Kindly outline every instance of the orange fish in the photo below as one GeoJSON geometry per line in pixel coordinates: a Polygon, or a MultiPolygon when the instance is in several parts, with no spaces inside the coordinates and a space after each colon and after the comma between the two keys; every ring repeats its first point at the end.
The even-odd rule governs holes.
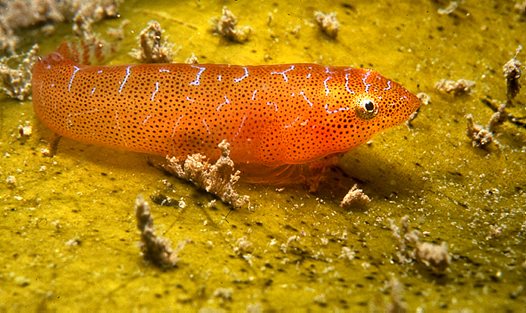
{"type": "Polygon", "coordinates": [[[371,70],[310,64],[292,64],[249,66],[206,64],[147,64],[108,66],[81,65],[77,63],[79,56],[67,45],[62,45],[59,51],[40,59],[33,69],[33,98],[34,108],[39,119],[55,133],[81,142],[164,156],[168,155],[184,159],[188,154],[201,153],[213,159],[219,156],[218,143],[225,139],[230,143],[232,160],[238,164],[272,169],[292,164],[308,164],[348,150],[370,139],[372,135],[388,127],[402,123],[421,106],[418,98],[400,85],[371,70]]]}

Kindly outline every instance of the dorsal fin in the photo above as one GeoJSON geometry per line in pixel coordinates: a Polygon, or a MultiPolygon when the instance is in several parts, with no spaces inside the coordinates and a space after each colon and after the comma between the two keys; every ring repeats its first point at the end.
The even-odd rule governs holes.
{"type": "Polygon", "coordinates": [[[115,44],[110,44],[104,41],[98,40],[95,42],[89,42],[82,40],[78,40],[71,42],[63,42],[59,47],[56,52],[64,58],[80,64],[94,64],[103,63],[110,54],[116,50],[115,44]]]}

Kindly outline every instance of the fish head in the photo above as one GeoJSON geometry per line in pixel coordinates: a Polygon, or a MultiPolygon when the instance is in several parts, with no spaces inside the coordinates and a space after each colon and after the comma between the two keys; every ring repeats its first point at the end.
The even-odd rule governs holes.
{"type": "Polygon", "coordinates": [[[406,121],[419,109],[421,102],[419,98],[398,83],[387,78],[374,71],[370,70],[358,69],[361,73],[357,76],[361,78],[361,82],[357,84],[356,93],[351,107],[357,121],[361,122],[360,124],[369,126],[373,133],[402,123],[406,121]]]}

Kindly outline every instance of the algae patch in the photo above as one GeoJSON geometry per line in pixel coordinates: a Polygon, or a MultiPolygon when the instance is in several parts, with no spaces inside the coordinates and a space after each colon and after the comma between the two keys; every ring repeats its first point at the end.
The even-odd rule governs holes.
{"type": "MultiPolygon", "coordinates": [[[[389,310],[428,311],[519,311],[526,307],[526,223],[523,216],[526,199],[526,134],[520,118],[526,116],[524,88],[519,91],[505,111],[516,119],[502,123],[495,135],[501,146],[496,152],[473,148],[466,134],[465,114],[472,113],[475,121],[489,121],[497,109],[480,99],[509,99],[502,67],[512,57],[525,29],[523,13],[514,11],[515,3],[463,2],[442,16],[436,10],[448,8],[447,0],[421,3],[393,2],[338,4],[323,1],[300,6],[281,2],[231,3],[228,8],[253,29],[249,40],[238,45],[210,34],[209,20],[222,11],[222,4],[204,1],[173,3],[135,1],[120,6],[120,17],[133,20],[112,63],[131,63],[128,51],[137,44],[135,36],[153,17],[160,22],[170,38],[177,38],[181,56],[195,55],[206,62],[248,64],[302,62],[371,67],[400,82],[415,92],[426,92],[432,100],[412,122],[412,130],[400,126],[373,138],[372,142],[346,154],[340,164],[345,173],[331,171],[328,180],[315,195],[299,188],[238,185],[240,194],[248,194],[257,210],[232,210],[192,186],[166,176],[147,164],[145,156],[81,144],[63,138],[54,157],[42,157],[39,152],[51,134],[34,118],[31,103],[0,99],[0,203],[2,210],[0,225],[0,299],[0,311],[102,310],[247,311],[380,311],[389,310]],[[163,272],[140,259],[133,202],[137,194],[154,195],[166,189],[166,179],[171,183],[173,206],[151,204],[157,234],[176,242],[179,237],[193,241],[178,253],[177,269],[163,272]],[[445,77],[465,77],[477,83],[471,93],[456,97],[435,92],[434,83],[445,77]],[[406,242],[406,262],[399,262],[400,240],[393,235],[391,220],[397,225],[407,215],[408,233],[416,230],[423,245],[418,257],[415,242],[406,242]],[[337,203],[356,182],[372,200],[365,209],[341,209],[337,203]],[[337,12],[339,27],[337,41],[326,37],[313,19],[314,11],[337,12]],[[446,241],[449,262],[442,272],[423,262],[431,246],[441,248],[446,241]],[[32,125],[32,135],[21,140],[19,126],[32,125]]],[[[53,51],[71,25],[58,26],[56,36],[41,39],[41,51],[53,51]]],[[[104,29],[118,26],[121,20],[111,20],[92,27],[104,29]]],[[[524,64],[521,52],[515,57],[524,64]]],[[[36,41],[30,32],[24,37],[36,41]]],[[[524,75],[517,82],[524,84],[524,75]]]]}

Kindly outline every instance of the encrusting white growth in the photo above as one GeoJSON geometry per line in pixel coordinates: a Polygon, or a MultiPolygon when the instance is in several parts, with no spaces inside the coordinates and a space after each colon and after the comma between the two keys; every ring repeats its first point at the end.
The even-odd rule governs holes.
{"type": "Polygon", "coordinates": [[[171,248],[171,244],[169,240],[165,238],[156,235],[154,231],[153,219],[150,212],[149,204],[145,201],[143,197],[139,195],[136,199],[135,208],[138,229],[141,233],[141,243],[140,248],[145,259],[162,268],[172,268],[176,266],[179,261],[178,252],[184,248],[186,241],[181,241],[175,251],[171,248]]]}
{"type": "Polygon", "coordinates": [[[140,33],[138,37],[140,48],[135,48],[128,54],[143,63],[172,63],[174,44],[163,40],[162,34],[164,31],[161,26],[157,21],[150,21],[147,26],[140,33]]]}
{"type": "Polygon", "coordinates": [[[363,207],[367,205],[367,204],[371,202],[371,200],[363,191],[363,190],[358,188],[357,184],[355,184],[348,192],[344,197],[340,203],[340,207],[345,208],[358,207],[363,207]]]}
{"type": "Polygon", "coordinates": [[[230,158],[229,144],[225,139],[217,146],[221,151],[221,155],[215,163],[211,164],[207,161],[207,157],[201,154],[195,154],[188,156],[184,162],[180,162],[176,157],[167,158],[168,164],[163,166],[166,170],[179,178],[190,181],[197,186],[218,197],[225,203],[231,205],[234,209],[248,207],[250,203],[248,195],[239,195],[236,191],[234,187],[240,177],[240,172],[235,170],[234,163],[230,158]]]}
{"type": "Polygon", "coordinates": [[[460,79],[456,81],[452,80],[442,79],[435,84],[435,89],[443,93],[452,94],[456,96],[463,94],[468,94],[472,91],[476,84],[474,81],[464,79],[460,79]]]}
{"type": "Polygon", "coordinates": [[[403,216],[400,221],[400,227],[392,220],[390,220],[390,227],[394,236],[398,242],[398,250],[396,255],[400,263],[409,263],[413,261],[416,261],[438,273],[442,273],[447,269],[451,262],[451,257],[448,251],[448,246],[446,242],[443,242],[439,245],[427,242],[420,241],[420,232],[416,230],[410,230],[408,216],[403,216]]]}
{"type": "Polygon", "coordinates": [[[320,11],[315,11],[314,14],[317,23],[322,31],[329,37],[333,39],[335,39],[337,36],[339,29],[340,24],[339,23],[336,17],[336,13],[332,12],[333,13],[324,13],[320,11]]]}
{"type": "Polygon", "coordinates": [[[252,31],[251,27],[247,26],[237,27],[237,19],[235,15],[227,8],[223,6],[221,17],[212,19],[213,27],[213,32],[220,35],[225,38],[233,42],[242,43],[248,41],[250,35],[252,31]]]}
{"type": "Polygon", "coordinates": [[[37,55],[39,47],[36,43],[28,52],[19,55],[15,55],[8,57],[4,57],[0,58],[0,80],[3,86],[0,88],[7,96],[22,101],[26,100],[31,98],[32,79],[32,69],[38,58],[37,55]],[[16,68],[11,68],[10,65],[16,65],[16,68]]]}

